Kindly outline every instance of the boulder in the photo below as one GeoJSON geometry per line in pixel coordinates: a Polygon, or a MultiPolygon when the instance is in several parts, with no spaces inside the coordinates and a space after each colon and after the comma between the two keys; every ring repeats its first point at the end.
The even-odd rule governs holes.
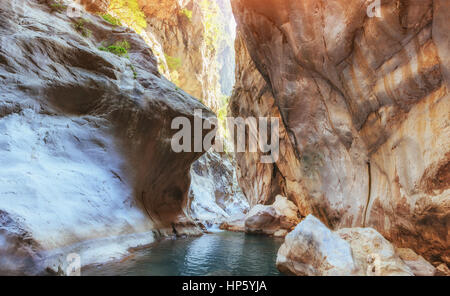
{"type": "Polygon", "coordinates": [[[296,226],[294,230],[287,235],[284,243],[278,251],[276,263],[279,270],[286,274],[319,276],[332,275],[378,275],[382,276],[393,275],[413,275],[412,271],[400,258],[391,244],[375,230],[371,228],[345,228],[334,232],[327,227],[318,219],[312,215],[308,215],[305,219],[296,226]]]}
{"type": "Polygon", "coordinates": [[[336,231],[338,235],[350,244],[352,251],[353,257],[360,270],[366,275],[385,276],[402,276],[413,275],[411,270],[400,258],[396,253],[394,246],[373,228],[344,228],[336,231]]]}
{"type": "Polygon", "coordinates": [[[263,205],[259,204],[253,207],[247,215],[245,219],[245,231],[248,233],[262,233],[271,235],[282,236],[286,235],[300,220],[298,214],[298,210],[294,203],[290,201],[284,196],[278,195],[275,201],[272,205],[263,205]]]}
{"type": "Polygon", "coordinates": [[[245,220],[245,231],[249,233],[259,233],[272,234],[280,228],[280,218],[277,212],[273,206],[257,205],[251,209],[247,216],[245,220]]]}
{"type": "Polygon", "coordinates": [[[289,230],[296,226],[300,222],[299,213],[297,206],[293,202],[289,200],[285,197],[281,195],[277,195],[274,202],[272,206],[276,211],[280,219],[280,228],[289,230]]]}
{"type": "Polygon", "coordinates": [[[244,218],[240,218],[242,219],[234,219],[226,221],[220,224],[219,228],[223,230],[226,230],[236,232],[245,232],[245,223],[244,218]]]}
{"type": "Polygon", "coordinates": [[[278,269],[284,273],[305,276],[322,276],[330,275],[334,276],[359,275],[363,274],[353,257],[350,244],[328,228],[319,220],[312,215],[309,215],[301,222],[286,236],[285,241],[280,248],[277,255],[276,264],[278,269]]]}

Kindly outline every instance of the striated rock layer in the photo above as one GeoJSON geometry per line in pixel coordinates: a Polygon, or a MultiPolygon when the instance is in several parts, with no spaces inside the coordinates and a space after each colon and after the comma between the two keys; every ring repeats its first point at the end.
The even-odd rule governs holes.
{"type": "Polygon", "coordinates": [[[313,0],[233,0],[232,5],[242,40],[237,40],[237,83],[230,105],[233,116],[280,116],[284,126],[281,131],[280,158],[275,164],[259,164],[259,154],[244,153],[237,157],[238,180],[251,204],[268,203],[280,192],[296,203],[303,216],[312,213],[331,228],[354,227],[373,227],[398,247],[411,248],[436,265],[440,262],[450,263],[449,233],[450,209],[450,118],[450,45],[447,21],[450,17],[450,2],[443,0],[423,0],[382,1],[380,17],[369,17],[366,10],[371,1],[359,0],[352,1],[340,0],[319,1],[313,0]],[[252,61],[247,59],[246,48],[252,61]]]}
{"type": "MultiPolygon", "coordinates": [[[[81,18],[70,17],[62,10],[54,9],[44,1],[11,0],[0,3],[0,159],[1,167],[0,173],[0,273],[11,268],[37,273],[47,266],[55,270],[66,251],[79,251],[83,242],[101,240],[96,246],[102,246],[102,253],[108,258],[107,238],[132,236],[119,247],[125,250],[129,247],[151,242],[156,235],[174,233],[199,233],[200,229],[187,215],[190,165],[204,152],[176,154],[171,148],[171,138],[176,131],[170,128],[172,118],[183,116],[193,121],[194,109],[202,109],[203,120],[213,120],[214,114],[198,101],[161,76],[152,52],[140,37],[128,29],[110,25],[100,17],[84,13],[81,18]],[[118,41],[128,41],[130,48],[125,57],[98,48],[111,45],[118,41]],[[59,257],[52,261],[45,261],[52,256],[59,257]]],[[[82,254],[82,264],[89,263],[88,254],[82,254]]]]}

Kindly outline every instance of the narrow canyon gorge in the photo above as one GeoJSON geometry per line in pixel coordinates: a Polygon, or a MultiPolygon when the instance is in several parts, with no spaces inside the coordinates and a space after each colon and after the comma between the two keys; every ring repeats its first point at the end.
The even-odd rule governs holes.
{"type": "Polygon", "coordinates": [[[129,275],[272,275],[285,274],[307,276],[342,275],[450,275],[450,32],[450,0],[24,0],[0,1],[0,275],[71,275],[69,256],[78,256],[80,274],[129,275]],[[279,125],[265,129],[268,142],[276,140],[276,151],[251,148],[253,118],[273,118],[279,125]],[[188,125],[181,152],[173,148],[179,133],[173,123],[181,119],[188,125]],[[238,134],[239,126],[230,124],[230,118],[243,120],[243,135],[238,134]],[[213,148],[204,144],[211,134],[215,135],[213,148]],[[248,140],[240,150],[240,135],[248,140]]]}

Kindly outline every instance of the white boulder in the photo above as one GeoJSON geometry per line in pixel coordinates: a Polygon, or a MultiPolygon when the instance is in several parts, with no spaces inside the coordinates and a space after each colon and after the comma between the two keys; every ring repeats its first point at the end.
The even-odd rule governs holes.
{"type": "Polygon", "coordinates": [[[303,221],[296,226],[294,230],[287,235],[284,243],[279,249],[276,262],[278,268],[281,272],[289,274],[315,276],[340,275],[379,275],[383,276],[392,275],[414,275],[410,267],[399,257],[391,243],[374,229],[370,228],[345,228],[334,232],[327,227],[318,219],[312,215],[308,215],[303,221]]]}

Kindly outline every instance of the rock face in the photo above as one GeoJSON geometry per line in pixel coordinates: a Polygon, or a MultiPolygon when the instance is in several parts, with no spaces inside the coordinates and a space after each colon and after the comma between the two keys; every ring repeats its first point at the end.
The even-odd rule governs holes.
{"type": "Polygon", "coordinates": [[[234,115],[280,116],[283,124],[280,140],[280,158],[273,166],[258,163],[259,155],[237,156],[238,181],[252,204],[268,204],[279,192],[295,202],[303,216],[312,213],[331,228],[354,227],[373,227],[398,247],[409,247],[436,265],[440,262],[450,263],[449,233],[450,209],[449,166],[450,154],[450,94],[450,56],[449,35],[446,22],[450,17],[450,2],[444,0],[406,1],[382,1],[380,17],[371,17],[366,13],[370,1],[260,0],[232,0],[232,6],[242,40],[237,40],[237,84],[229,107],[234,115]],[[253,60],[246,58],[245,47],[253,60]]]}
{"type": "MultiPolygon", "coordinates": [[[[128,247],[151,242],[154,237],[152,232],[167,233],[199,233],[199,229],[187,214],[190,165],[204,152],[176,154],[171,148],[171,137],[177,131],[170,128],[172,118],[183,116],[193,121],[194,109],[202,109],[202,120],[211,120],[215,115],[197,100],[177,88],[157,71],[156,61],[150,49],[139,36],[127,29],[112,26],[100,17],[84,13],[82,18],[70,18],[65,12],[52,9],[44,1],[2,1],[0,7],[0,155],[0,273],[11,267],[37,273],[47,266],[56,269],[62,257],[85,241],[121,236],[125,251],[128,247]],[[98,48],[113,44],[118,41],[126,41],[131,45],[126,58],[98,48]]],[[[101,252],[109,252],[104,245],[101,252]]]]}
{"type": "Polygon", "coordinates": [[[412,271],[397,255],[393,246],[375,230],[371,228],[344,228],[334,232],[329,229],[319,220],[312,215],[308,215],[295,229],[286,236],[285,242],[280,248],[277,257],[277,267],[283,272],[298,275],[375,275],[379,276],[400,275],[413,275],[412,271]]]}
{"type": "MultiPolygon", "coordinates": [[[[193,0],[189,1],[177,1],[173,0],[159,2],[140,0],[140,5],[146,16],[148,25],[145,30],[146,36],[154,36],[152,47],[160,48],[160,67],[177,86],[194,96],[200,98],[203,103],[217,113],[223,104],[221,94],[230,94],[234,80],[234,48],[233,41],[235,28],[230,4],[228,0],[206,1],[193,0]]],[[[235,169],[228,157],[223,157],[215,152],[210,152],[193,164],[191,172],[192,180],[190,192],[190,214],[195,220],[204,224],[208,227],[216,226],[233,216],[240,216],[248,212],[248,203],[236,183],[235,169]]]]}
{"type": "MultiPolygon", "coordinates": [[[[234,79],[234,64],[233,27],[231,6],[228,0],[206,1],[193,0],[189,1],[154,1],[138,0],[139,4],[146,16],[148,26],[145,30],[145,35],[153,40],[149,43],[160,52],[159,56],[160,68],[171,80],[188,93],[200,99],[207,106],[216,112],[222,107],[221,94],[230,93],[234,79]]],[[[191,175],[192,179],[190,194],[190,214],[197,221],[211,227],[219,224],[233,216],[245,214],[248,209],[248,203],[236,183],[235,169],[228,157],[224,157],[214,152],[210,152],[192,165],[191,175]]]]}
{"type": "Polygon", "coordinates": [[[421,256],[416,254],[413,250],[406,248],[397,248],[396,252],[399,256],[412,271],[416,276],[432,276],[436,275],[436,268],[427,261],[421,256]]]}
{"type": "Polygon", "coordinates": [[[275,117],[280,119],[280,156],[276,163],[262,163],[260,159],[262,155],[261,152],[239,152],[235,153],[238,181],[240,186],[245,194],[251,205],[262,204],[273,204],[276,194],[287,196],[299,206],[303,201],[290,193],[299,190],[301,187],[301,176],[300,166],[288,136],[280,118],[280,113],[276,107],[274,98],[270,88],[256,68],[248,52],[241,34],[238,33],[235,45],[237,57],[236,58],[236,82],[233,95],[230,99],[229,106],[229,114],[234,117],[275,117]]]}
{"type": "Polygon", "coordinates": [[[227,96],[231,96],[235,81],[235,58],[234,41],[236,33],[236,26],[231,6],[230,0],[216,0],[216,2],[220,11],[220,19],[217,21],[222,24],[223,28],[222,27],[223,33],[220,38],[219,45],[217,49],[217,56],[220,67],[219,78],[221,89],[221,93],[227,96]]]}
{"type": "Polygon", "coordinates": [[[191,173],[191,185],[189,195],[189,213],[192,218],[208,227],[216,227],[234,217],[247,213],[249,209],[249,205],[245,197],[237,184],[235,170],[231,160],[212,151],[209,151],[192,164],[191,173]]]}
{"type": "MultiPolygon", "coordinates": [[[[122,20],[122,24],[140,31],[140,35],[152,49],[158,61],[158,68],[162,74],[173,82],[180,88],[197,97],[205,104],[217,113],[223,113],[223,106],[225,102],[220,93],[230,93],[234,79],[234,47],[233,42],[235,30],[235,24],[232,15],[231,6],[228,0],[206,1],[193,0],[183,1],[170,0],[166,1],[133,0],[137,5],[133,7],[125,5],[126,8],[138,14],[142,13],[143,19],[147,26],[143,29],[128,18],[127,14],[122,11],[123,7],[112,4],[107,11],[122,20]]],[[[218,158],[218,154],[212,152],[197,161],[192,167],[191,174],[193,180],[191,184],[189,213],[196,220],[210,227],[220,223],[238,211],[240,216],[247,211],[247,203],[241,191],[235,183],[235,171],[228,157],[222,157],[218,158]],[[223,173],[223,178],[218,174],[223,173]]]]}
{"type": "Polygon", "coordinates": [[[226,19],[226,13],[231,14],[228,1],[218,1],[222,6],[217,5],[216,1],[202,1],[198,0],[184,1],[171,0],[167,1],[156,1],[138,0],[147,18],[148,27],[144,30],[150,35],[154,35],[164,54],[161,60],[163,71],[168,70],[171,80],[188,93],[199,99],[215,112],[221,107],[221,97],[222,91],[221,80],[224,84],[224,91],[230,92],[230,85],[234,79],[230,80],[234,75],[234,67],[230,67],[228,63],[234,56],[232,40],[232,33],[228,27],[222,29],[222,24],[228,23],[230,19],[226,19]]]}
{"type": "Polygon", "coordinates": [[[109,5],[110,4],[110,0],[80,0],[76,1],[76,0],[74,1],[77,2],[84,6],[87,11],[94,13],[106,13],[109,5]]]}

